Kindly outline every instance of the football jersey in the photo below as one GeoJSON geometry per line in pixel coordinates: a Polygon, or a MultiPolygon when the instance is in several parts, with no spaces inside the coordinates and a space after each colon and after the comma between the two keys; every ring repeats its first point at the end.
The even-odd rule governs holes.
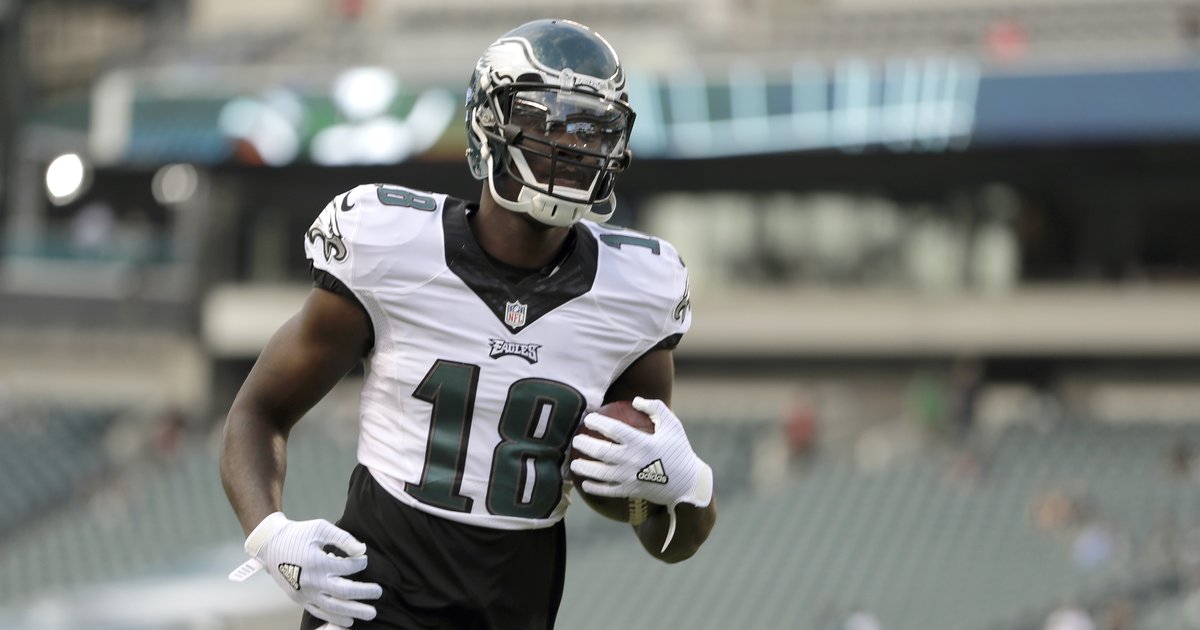
{"type": "Polygon", "coordinates": [[[460,199],[389,185],[365,185],[333,198],[306,234],[306,251],[318,284],[352,295],[370,315],[375,343],[365,359],[357,458],[386,490],[405,504],[453,521],[500,529],[528,529],[548,526],[561,519],[569,501],[566,452],[583,414],[600,406],[609,387],[634,361],[655,347],[672,347],[691,324],[687,270],[671,244],[634,231],[582,222],[573,226],[570,249],[557,266],[512,282],[474,240],[467,217],[476,207],[460,199]]]}

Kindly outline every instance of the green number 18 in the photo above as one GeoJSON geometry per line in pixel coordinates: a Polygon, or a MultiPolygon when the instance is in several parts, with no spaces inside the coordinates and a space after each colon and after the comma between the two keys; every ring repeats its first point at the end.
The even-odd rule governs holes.
{"type": "MultiPolygon", "coordinates": [[[[498,424],[501,441],[494,450],[486,500],[488,512],[495,515],[528,518],[546,518],[552,513],[560,498],[565,449],[586,406],[584,395],[568,385],[544,379],[529,378],[516,381],[510,387],[498,424]]],[[[426,451],[426,462],[419,484],[406,483],[406,491],[415,498],[430,505],[459,512],[471,512],[473,500],[461,494],[462,477],[467,461],[467,450],[473,418],[480,366],[438,359],[413,393],[414,397],[432,404],[431,425],[426,451]]]]}

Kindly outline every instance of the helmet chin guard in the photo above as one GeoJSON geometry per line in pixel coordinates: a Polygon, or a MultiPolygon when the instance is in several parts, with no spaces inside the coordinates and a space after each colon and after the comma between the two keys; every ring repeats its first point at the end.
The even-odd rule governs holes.
{"type": "Polygon", "coordinates": [[[615,207],[614,183],[617,175],[627,167],[631,158],[628,141],[635,115],[627,103],[624,74],[615,52],[603,38],[583,25],[565,20],[538,20],[512,30],[490,46],[478,62],[467,91],[466,114],[469,165],[476,179],[487,179],[490,194],[501,207],[514,212],[523,213],[548,226],[565,227],[585,219],[601,223],[611,218],[615,207]],[[501,191],[512,193],[513,188],[497,186],[497,177],[517,183],[515,198],[505,196],[501,191]]]}
{"type": "MultiPolygon", "coordinates": [[[[612,217],[615,207],[615,193],[611,193],[607,199],[594,203],[582,201],[570,201],[535,190],[522,184],[516,201],[507,199],[496,190],[495,184],[496,172],[491,170],[488,177],[489,190],[492,197],[500,206],[510,211],[527,214],[541,223],[556,227],[566,227],[584,219],[604,223],[612,217]]],[[[560,190],[568,194],[575,193],[586,195],[587,191],[560,186],[555,189],[560,190]]]]}

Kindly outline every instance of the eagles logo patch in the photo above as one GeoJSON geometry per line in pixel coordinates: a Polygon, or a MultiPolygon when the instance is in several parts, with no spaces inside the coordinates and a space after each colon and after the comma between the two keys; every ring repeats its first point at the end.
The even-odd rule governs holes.
{"type": "Polygon", "coordinates": [[[686,283],[683,294],[676,306],[673,312],[673,316],[676,321],[682,321],[690,306],[690,285],[686,283]]]}
{"type": "MultiPolygon", "coordinates": [[[[321,215],[306,233],[307,238],[310,243],[315,245],[320,238],[323,254],[327,262],[335,261],[340,262],[344,261],[348,255],[348,249],[344,242],[337,219],[337,213],[330,211],[321,215]]],[[[353,208],[353,204],[348,204],[348,194],[342,198],[341,211],[347,211],[353,208]]]]}

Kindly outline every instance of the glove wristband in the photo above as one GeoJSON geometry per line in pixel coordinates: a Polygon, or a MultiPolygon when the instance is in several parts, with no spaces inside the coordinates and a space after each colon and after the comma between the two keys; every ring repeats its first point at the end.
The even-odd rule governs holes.
{"type": "Polygon", "coordinates": [[[252,557],[256,558],[263,545],[269,540],[280,530],[291,522],[282,512],[274,512],[263,519],[248,536],[244,544],[245,551],[252,557]]]}
{"type": "Polygon", "coordinates": [[[714,477],[712,469],[708,464],[697,458],[699,465],[696,482],[689,494],[681,498],[680,502],[688,503],[697,507],[702,508],[707,507],[712,501],[714,477]]]}
{"type": "Polygon", "coordinates": [[[700,467],[697,473],[697,479],[690,493],[674,505],[668,506],[669,522],[668,531],[660,552],[665,552],[673,539],[676,529],[677,522],[676,507],[679,503],[687,503],[700,508],[707,507],[711,502],[713,494],[713,471],[708,464],[697,458],[700,467]]]}

